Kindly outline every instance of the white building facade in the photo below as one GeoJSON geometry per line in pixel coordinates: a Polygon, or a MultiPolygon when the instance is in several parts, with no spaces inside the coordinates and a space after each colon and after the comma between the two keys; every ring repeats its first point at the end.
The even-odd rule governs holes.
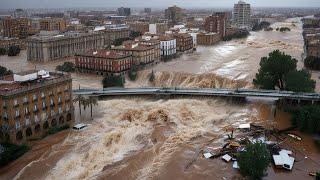
{"type": "Polygon", "coordinates": [[[251,25],[250,16],[251,18],[251,8],[250,4],[243,2],[245,1],[240,0],[237,4],[234,5],[233,16],[233,21],[235,25],[239,28],[241,28],[250,29],[251,25]]]}
{"type": "Polygon", "coordinates": [[[160,54],[162,59],[168,59],[173,58],[176,54],[176,39],[169,37],[161,37],[159,38],[160,42],[160,54]]]}

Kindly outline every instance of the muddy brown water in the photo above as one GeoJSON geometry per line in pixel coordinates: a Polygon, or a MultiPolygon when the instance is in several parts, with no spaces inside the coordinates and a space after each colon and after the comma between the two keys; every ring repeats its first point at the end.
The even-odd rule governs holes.
{"type": "MultiPolygon", "coordinates": [[[[198,151],[209,142],[209,146],[219,147],[224,143],[223,139],[228,127],[235,127],[242,123],[251,122],[260,123],[270,127],[274,126],[281,129],[290,126],[290,115],[278,109],[274,119],[270,103],[252,102],[244,104],[234,104],[223,99],[211,98],[197,98],[162,100],[158,99],[134,98],[120,98],[99,101],[99,105],[94,107],[94,115],[92,120],[88,108],[81,117],[76,109],[76,121],[90,124],[86,130],[77,132],[71,130],[62,132],[48,137],[42,140],[31,143],[31,151],[7,166],[0,169],[0,179],[243,179],[238,171],[232,168],[232,164],[223,162],[220,158],[210,160],[204,159],[198,151]]],[[[139,72],[139,78],[134,82],[127,80],[126,87],[163,86],[230,88],[250,88],[252,80],[259,67],[260,57],[265,56],[273,49],[280,49],[290,54],[299,60],[298,67],[302,67],[301,55],[303,51],[302,33],[300,21],[289,33],[271,32],[253,32],[249,38],[227,42],[222,42],[212,47],[198,47],[197,52],[183,56],[173,61],[166,63],[161,63],[149,69],[139,72]],[[154,83],[147,82],[152,69],[156,72],[156,78],[154,83]]],[[[299,162],[295,163],[293,172],[289,172],[269,167],[267,179],[310,179],[308,172],[320,169],[318,162],[320,162],[319,152],[315,147],[311,136],[297,133],[304,139],[301,143],[290,139],[286,141],[288,148],[293,148],[299,162]]],[[[31,69],[35,67],[54,71],[56,65],[64,63],[61,61],[40,64],[31,63],[26,61],[26,54],[24,50],[19,57],[0,56],[0,64],[16,71],[31,69]]],[[[86,75],[73,73],[73,88],[83,87],[100,88],[102,78],[94,75],[86,75]]],[[[277,23],[272,26],[289,26],[298,19],[291,19],[286,22],[277,23]]],[[[318,80],[316,71],[312,77],[318,80]]]]}

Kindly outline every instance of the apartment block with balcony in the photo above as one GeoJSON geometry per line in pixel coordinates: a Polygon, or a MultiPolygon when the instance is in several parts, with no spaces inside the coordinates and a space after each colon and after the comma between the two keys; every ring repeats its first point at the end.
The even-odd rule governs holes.
{"type": "Polygon", "coordinates": [[[74,111],[72,99],[72,82],[71,75],[67,74],[48,72],[42,70],[40,71],[28,71],[6,76],[0,81],[0,125],[1,129],[0,134],[0,141],[5,142],[9,142],[19,144],[24,143],[29,140],[42,137],[50,128],[59,127],[67,125],[71,126],[74,122],[74,111]]]}

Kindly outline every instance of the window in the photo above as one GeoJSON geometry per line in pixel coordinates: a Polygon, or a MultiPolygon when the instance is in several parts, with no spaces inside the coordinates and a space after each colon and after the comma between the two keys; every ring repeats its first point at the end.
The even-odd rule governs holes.
{"type": "Polygon", "coordinates": [[[34,120],[36,123],[40,121],[39,120],[38,115],[35,115],[34,118],[34,120]]]}
{"type": "Polygon", "coordinates": [[[23,102],[26,103],[28,102],[28,99],[26,95],[23,99],[23,102]]]}
{"type": "Polygon", "coordinates": [[[69,111],[70,109],[70,105],[68,105],[70,104],[66,105],[66,111],[69,111]]]}
{"type": "Polygon", "coordinates": [[[20,129],[20,122],[18,121],[15,122],[16,129],[20,129]]]}
{"type": "Polygon", "coordinates": [[[53,110],[51,110],[51,116],[55,116],[55,111],[53,110]]]}
{"type": "Polygon", "coordinates": [[[58,110],[59,112],[60,115],[62,112],[62,108],[60,106],[58,110]]]}
{"type": "Polygon", "coordinates": [[[59,95],[58,102],[61,103],[61,97],[59,95]]]}
{"type": "Polygon", "coordinates": [[[41,94],[41,98],[45,98],[45,93],[43,91],[41,94]]]}
{"type": "Polygon", "coordinates": [[[25,109],[25,114],[29,114],[29,108],[27,106],[25,109]]]}
{"type": "Polygon", "coordinates": [[[3,120],[8,120],[8,116],[7,112],[4,112],[3,118],[5,119],[3,120]]]}
{"type": "Polygon", "coordinates": [[[45,109],[46,108],[46,104],[43,100],[42,105],[43,109],[45,109]]]}
{"type": "Polygon", "coordinates": [[[6,108],[7,107],[7,103],[4,99],[3,104],[3,108],[6,108]]]}
{"type": "Polygon", "coordinates": [[[19,117],[20,116],[20,112],[19,109],[16,109],[15,113],[16,117],[19,117]]]}
{"type": "Polygon", "coordinates": [[[54,104],[54,103],[53,99],[50,99],[50,105],[53,106],[54,104]]]}
{"type": "Polygon", "coordinates": [[[38,109],[37,105],[34,105],[34,110],[35,112],[39,110],[38,109]]]}
{"type": "Polygon", "coordinates": [[[14,106],[17,106],[18,104],[18,100],[16,99],[14,99],[14,106]]]}
{"type": "Polygon", "coordinates": [[[37,95],[35,94],[34,93],[33,98],[34,101],[37,100],[37,95]]]}
{"type": "Polygon", "coordinates": [[[25,119],[25,124],[26,126],[30,125],[30,119],[25,119]]]}

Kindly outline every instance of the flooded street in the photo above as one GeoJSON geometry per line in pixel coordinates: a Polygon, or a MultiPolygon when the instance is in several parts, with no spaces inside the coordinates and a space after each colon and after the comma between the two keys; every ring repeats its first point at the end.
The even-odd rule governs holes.
{"type": "MultiPolygon", "coordinates": [[[[284,22],[279,22],[272,25],[273,28],[286,26],[291,28],[291,31],[285,33],[274,31],[268,32],[264,31],[256,32],[251,32],[251,35],[245,39],[234,40],[227,42],[222,42],[210,47],[199,46],[196,52],[190,54],[186,54],[169,62],[162,62],[150,68],[140,72],[138,78],[135,82],[131,82],[127,78],[126,87],[156,86],[170,86],[193,87],[218,87],[222,86],[221,81],[233,82],[241,82],[241,87],[251,87],[252,80],[258,70],[259,66],[260,58],[266,56],[275,49],[279,49],[293,56],[299,61],[298,65],[299,69],[303,67],[302,57],[303,51],[302,25],[299,18],[293,19],[289,19],[284,22]],[[151,84],[148,81],[151,70],[156,71],[156,78],[161,83],[151,84]]],[[[22,51],[19,57],[14,57],[0,56],[0,65],[8,68],[16,72],[23,70],[38,68],[39,69],[55,70],[56,66],[63,63],[65,61],[56,61],[48,63],[31,63],[26,60],[26,51],[22,51]]],[[[101,82],[102,77],[86,74],[73,73],[73,87],[76,88],[91,88],[102,88],[101,82]]],[[[319,81],[318,74],[315,72],[313,76],[315,80],[319,81]]],[[[69,61],[73,61],[71,58],[69,61]]]]}
{"type": "MultiPolygon", "coordinates": [[[[6,167],[0,170],[0,179],[120,179],[236,179],[241,179],[239,172],[219,158],[207,160],[202,157],[200,150],[207,145],[218,147],[222,146],[226,137],[227,129],[243,123],[254,123],[282,129],[290,126],[288,114],[278,110],[275,118],[271,110],[273,102],[250,101],[246,103],[237,103],[218,98],[185,98],[169,99],[132,97],[130,98],[106,99],[99,101],[98,105],[94,106],[93,121],[87,108],[83,116],[79,117],[78,111],[75,112],[77,122],[81,121],[89,124],[88,128],[79,132],[68,130],[51,136],[37,142],[33,142],[31,151],[6,167]]],[[[254,32],[246,39],[235,40],[228,42],[223,42],[211,47],[198,47],[197,52],[182,56],[178,59],[165,63],[161,63],[151,68],[139,72],[138,79],[134,82],[127,80],[126,87],[164,86],[227,88],[252,88],[251,82],[259,67],[260,58],[267,55],[272,50],[279,49],[295,57],[299,62],[299,69],[303,66],[302,60],[303,46],[301,23],[296,19],[291,19],[286,22],[275,23],[272,27],[285,26],[291,27],[291,32],[284,33],[276,32],[254,32]],[[155,80],[152,84],[148,80],[151,70],[155,70],[155,80]]],[[[319,170],[320,154],[313,144],[311,136],[303,135],[304,142],[296,142],[288,140],[288,144],[294,144],[297,148],[296,153],[298,160],[294,167],[293,172],[277,171],[270,167],[266,179],[308,179],[308,171],[319,170]]],[[[64,61],[41,64],[34,64],[26,61],[26,52],[22,52],[20,56],[11,58],[0,56],[0,65],[16,71],[34,68],[52,70],[64,61]]],[[[101,88],[101,76],[73,73],[73,88],[101,88]]],[[[312,76],[318,80],[316,72],[312,76]]]]}

